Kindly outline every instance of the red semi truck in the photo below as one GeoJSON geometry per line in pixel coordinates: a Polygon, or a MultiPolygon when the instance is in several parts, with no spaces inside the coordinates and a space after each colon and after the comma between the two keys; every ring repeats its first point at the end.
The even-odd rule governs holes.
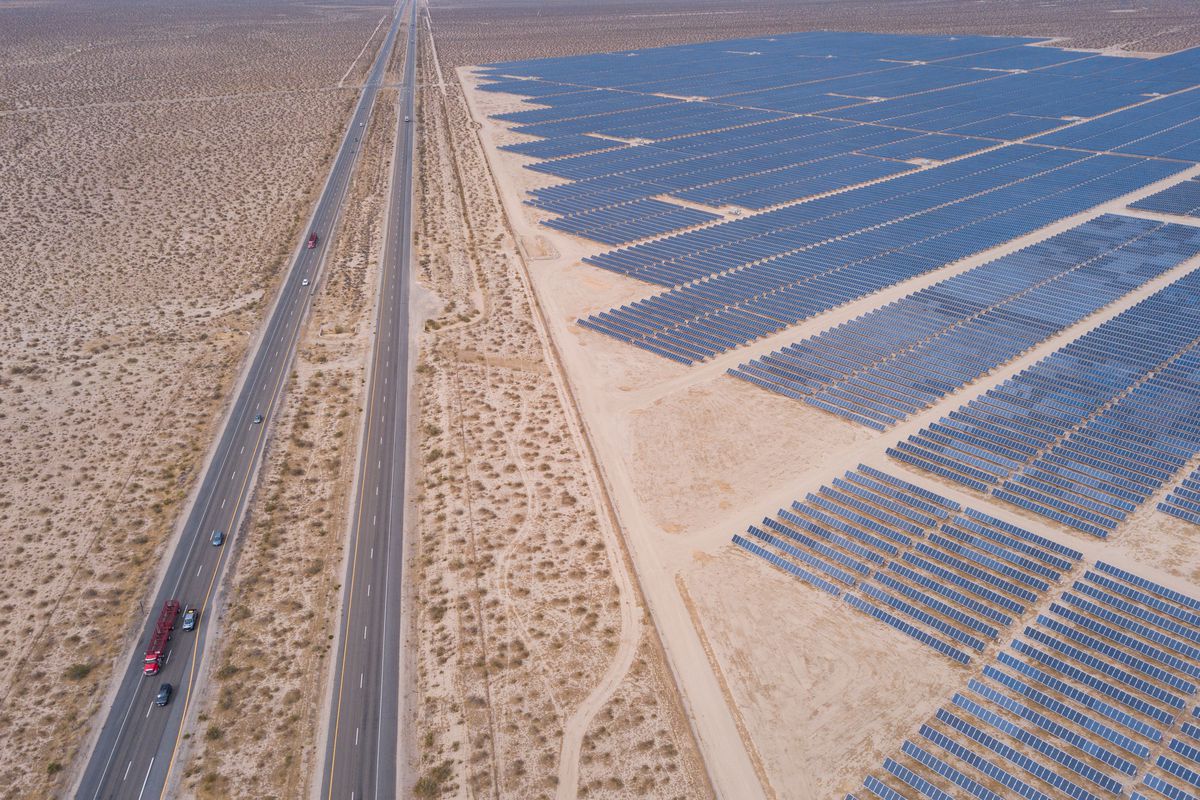
{"type": "Polygon", "coordinates": [[[144,657],[144,675],[151,676],[158,673],[162,665],[162,660],[165,655],[168,642],[176,620],[180,611],[180,603],[176,600],[169,600],[164,603],[153,632],[144,657]]]}
{"type": "Polygon", "coordinates": [[[309,237],[307,243],[307,249],[313,249],[316,247],[318,240],[318,236],[316,232],[312,232],[309,237]]]}

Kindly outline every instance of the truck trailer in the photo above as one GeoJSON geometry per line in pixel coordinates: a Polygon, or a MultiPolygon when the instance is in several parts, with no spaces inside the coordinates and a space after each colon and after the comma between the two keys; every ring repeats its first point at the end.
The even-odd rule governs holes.
{"type": "Polygon", "coordinates": [[[144,657],[143,674],[147,676],[155,675],[160,671],[173,628],[180,611],[180,603],[176,600],[168,600],[164,604],[157,620],[144,657]]]}

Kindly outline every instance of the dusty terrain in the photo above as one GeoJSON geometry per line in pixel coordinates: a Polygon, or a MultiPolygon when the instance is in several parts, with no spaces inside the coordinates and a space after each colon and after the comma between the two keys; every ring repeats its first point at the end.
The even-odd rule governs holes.
{"type": "MultiPolygon", "coordinates": [[[[1042,231],[824,314],[690,370],[576,326],[578,317],[652,294],[655,288],[587,266],[579,258],[604,249],[537,225],[537,212],[523,203],[526,188],[544,184],[546,177],[523,169],[523,158],[497,148],[516,139],[488,115],[519,107],[517,99],[468,89],[467,96],[511,224],[525,251],[538,253],[528,263],[532,284],[596,452],[654,620],[678,681],[716,791],[740,797],[830,797],[849,791],[979,667],[962,668],[729,545],[731,536],[862,462],[929,486],[974,507],[1097,556],[1184,589],[1195,582],[1200,555],[1194,530],[1154,513],[1152,500],[1108,543],[1060,528],[1044,519],[903,468],[883,454],[888,446],[1199,265],[1196,258],[1106,308],[884,435],[726,378],[726,368],[831,326],[934,282],[1107,211],[1120,213],[1124,200],[1075,216],[1042,231]]],[[[469,88],[475,80],[467,68],[457,76],[469,88]]],[[[1153,193],[1182,175],[1138,191],[1153,193]]]]}
{"type": "Polygon", "coordinates": [[[704,797],[709,791],[694,743],[652,631],[645,628],[641,602],[577,423],[525,282],[523,265],[506,226],[458,84],[438,82],[437,73],[452,77],[445,64],[435,63],[427,36],[422,41],[418,179],[417,276],[437,309],[424,327],[415,390],[420,426],[414,582],[415,681],[413,754],[416,796],[533,797],[618,796],[628,786],[649,797],[704,797]]]}
{"type": "Polygon", "coordinates": [[[380,92],[337,233],[299,347],[286,407],[275,422],[274,434],[241,537],[245,544],[234,566],[236,576],[221,613],[222,635],[209,672],[214,684],[199,712],[198,746],[191,749],[185,770],[188,791],[200,797],[296,797],[304,794],[320,756],[315,751],[320,704],[328,691],[326,677],[339,586],[343,576],[343,536],[350,504],[348,494],[359,441],[365,361],[370,349],[383,219],[396,127],[396,92],[380,92]]]}
{"type": "Polygon", "coordinates": [[[461,65],[658,46],[811,30],[867,31],[886,33],[1021,35],[1065,39],[1064,46],[1083,48],[1119,48],[1139,52],[1167,52],[1200,44],[1200,8],[1187,0],[1153,0],[1123,4],[1112,0],[1060,0],[1035,4],[1020,0],[968,3],[951,0],[839,0],[836,4],[817,0],[668,0],[651,4],[640,0],[609,0],[545,4],[532,0],[506,0],[479,5],[451,0],[430,0],[430,12],[445,59],[461,65]]]}
{"type": "Polygon", "coordinates": [[[160,554],[214,435],[216,420],[316,191],[356,91],[338,87],[387,9],[383,6],[220,5],[199,10],[188,4],[144,6],[47,3],[0,8],[0,217],[4,217],[0,345],[0,537],[5,555],[0,564],[0,766],[5,796],[53,796],[100,704],[114,663],[142,622],[160,554]]]}

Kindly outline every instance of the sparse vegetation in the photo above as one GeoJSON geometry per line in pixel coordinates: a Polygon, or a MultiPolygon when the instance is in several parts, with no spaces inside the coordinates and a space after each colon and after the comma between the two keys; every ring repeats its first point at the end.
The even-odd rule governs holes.
{"type": "MultiPolygon", "coordinates": [[[[436,798],[465,792],[475,796],[546,798],[555,796],[567,725],[619,652],[622,600],[609,549],[589,460],[560,392],[550,354],[539,332],[515,243],[510,236],[458,83],[440,84],[428,35],[422,38],[416,265],[421,282],[437,294],[441,308],[425,324],[415,388],[420,417],[416,593],[415,625],[418,642],[415,796],[436,798]]],[[[708,789],[689,761],[686,769],[676,769],[665,790],[703,798],[708,789]]],[[[670,747],[696,755],[684,724],[670,728],[670,747]]],[[[657,701],[665,718],[677,713],[668,683],[657,701]]]]}

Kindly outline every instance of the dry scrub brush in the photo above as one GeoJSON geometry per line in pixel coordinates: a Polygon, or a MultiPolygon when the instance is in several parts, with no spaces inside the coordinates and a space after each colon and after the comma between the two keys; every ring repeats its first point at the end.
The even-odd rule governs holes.
{"type": "Polygon", "coordinates": [[[1142,52],[1169,52],[1200,44],[1200,6],[1187,0],[1149,0],[1137,3],[1132,11],[1114,11],[1114,3],[1096,0],[1036,4],[1018,0],[968,4],[955,0],[844,0],[669,0],[651,3],[640,0],[577,0],[549,5],[533,0],[488,4],[468,4],[450,0],[430,0],[430,10],[444,67],[669,45],[812,30],[831,30],[941,34],[1018,35],[1036,37],[1066,37],[1065,46],[1088,48],[1119,46],[1142,52]]]}
{"type": "Polygon", "coordinates": [[[582,454],[572,433],[532,318],[532,310],[472,126],[456,86],[444,100],[421,47],[418,275],[443,301],[442,312],[427,325],[415,389],[421,417],[416,621],[419,639],[416,722],[419,779],[413,790],[421,798],[468,790],[473,795],[530,798],[553,796],[564,720],[593,687],[617,648],[619,600],[582,454]]]}

